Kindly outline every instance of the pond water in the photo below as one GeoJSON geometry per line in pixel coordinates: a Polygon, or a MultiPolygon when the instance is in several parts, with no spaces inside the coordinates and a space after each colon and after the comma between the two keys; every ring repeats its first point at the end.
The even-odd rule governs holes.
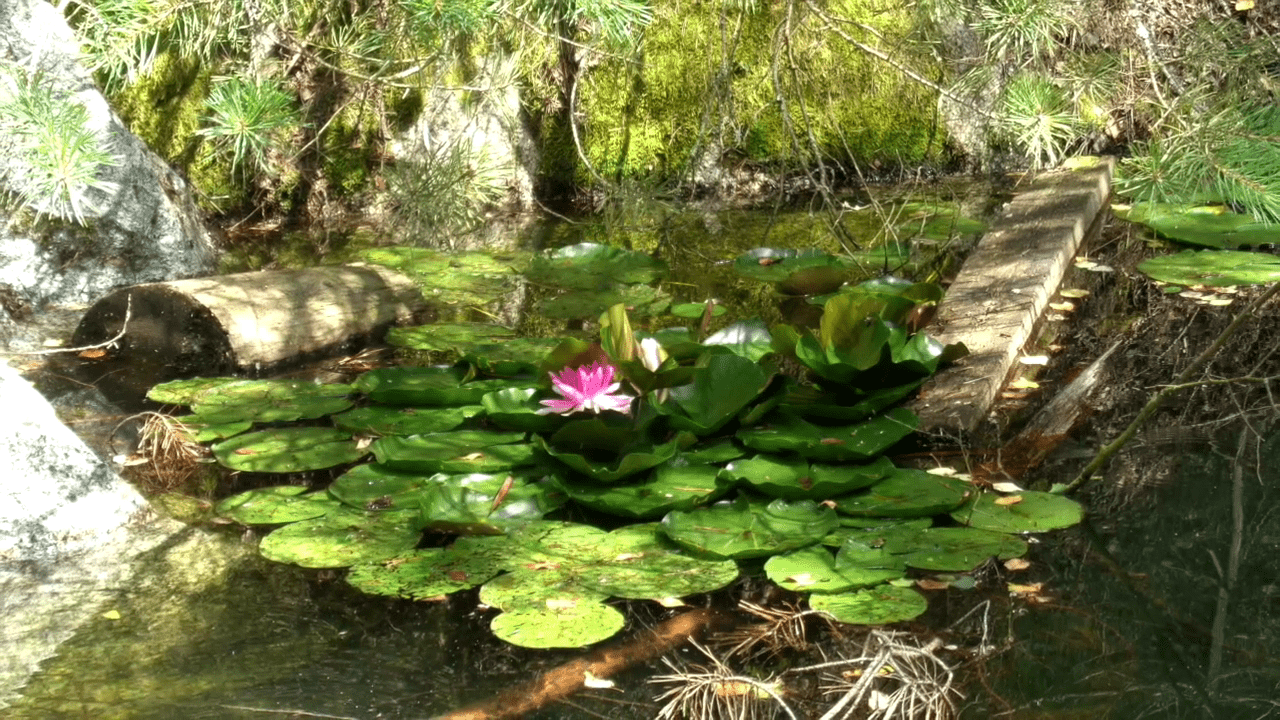
{"type": "MultiPolygon", "coordinates": [[[[1272,653],[1280,623],[1280,554],[1267,551],[1280,543],[1280,515],[1271,468],[1280,467],[1280,441],[1271,439],[1252,448],[1247,458],[1189,451],[1166,481],[1114,504],[1095,508],[1087,526],[1051,534],[1033,548],[1030,582],[1046,582],[1043,605],[1010,599],[1003,582],[1023,579],[978,573],[976,589],[933,592],[930,613],[906,628],[923,642],[936,635],[956,647],[941,654],[959,668],[965,698],[953,698],[960,718],[1263,717],[1278,710],[1280,669],[1272,653]],[[1243,538],[1243,560],[1219,621],[1220,586],[1234,537],[1243,538]],[[1233,505],[1248,503],[1244,530],[1236,530],[1233,505]]],[[[363,596],[342,582],[338,573],[278,565],[256,555],[254,532],[192,530],[142,559],[137,585],[115,597],[92,599],[100,614],[49,659],[5,718],[426,718],[483,701],[580,652],[522,650],[494,639],[471,591],[442,602],[410,602],[363,596]]],[[[822,232],[823,222],[808,215],[672,213],[534,228],[521,243],[540,247],[609,240],[664,256],[674,269],[673,286],[689,288],[681,300],[723,299],[756,314],[781,313],[775,295],[753,292],[733,277],[727,261],[748,248],[771,245],[841,250],[841,237],[822,232]]],[[[661,707],[647,678],[671,670],[653,661],[614,678],[616,688],[591,690],[531,715],[540,718],[652,718],[661,707]]],[[[742,593],[760,601],[779,597],[751,580],[708,598],[710,604],[725,605],[742,593]]],[[[623,636],[658,622],[665,613],[650,603],[634,603],[623,636]]],[[[815,650],[737,669],[765,673],[821,655],[815,650]]],[[[831,704],[809,683],[794,688],[798,704],[812,709],[831,704]]],[[[828,649],[845,649],[845,639],[818,630],[814,637],[828,649]]],[[[853,226],[844,239],[875,236],[882,223],[853,226]]],[[[769,717],[773,706],[762,700],[756,716],[769,717]]],[[[921,269],[925,274],[951,271],[942,264],[921,269]]],[[[675,656],[698,660],[687,648],[675,656]]],[[[987,195],[969,205],[986,207],[987,195]]]]}

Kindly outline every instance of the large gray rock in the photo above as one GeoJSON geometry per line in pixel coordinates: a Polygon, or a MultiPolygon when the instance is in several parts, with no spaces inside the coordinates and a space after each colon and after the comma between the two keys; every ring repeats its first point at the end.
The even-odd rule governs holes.
{"type": "MultiPolygon", "coordinates": [[[[185,180],[123,126],[78,60],[80,49],[75,36],[57,9],[41,0],[5,0],[0,3],[0,63],[16,65],[28,73],[36,73],[53,91],[86,106],[90,126],[116,157],[119,164],[102,169],[98,179],[112,184],[112,191],[86,191],[82,199],[85,227],[62,222],[39,223],[27,229],[0,213],[0,291],[7,285],[30,305],[89,303],[118,286],[210,274],[217,268],[214,248],[185,180]]],[[[0,178],[13,171],[22,173],[21,158],[7,150],[10,141],[0,136],[0,178]]]]}
{"type": "Polygon", "coordinates": [[[5,472],[0,475],[0,625],[0,709],[8,704],[44,658],[51,657],[59,644],[71,636],[82,622],[102,610],[97,605],[129,580],[132,559],[182,529],[182,524],[158,519],[143,498],[62,423],[46,400],[8,365],[0,361],[0,406],[8,410],[0,415],[0,456],[5,457],[5,472]]]}

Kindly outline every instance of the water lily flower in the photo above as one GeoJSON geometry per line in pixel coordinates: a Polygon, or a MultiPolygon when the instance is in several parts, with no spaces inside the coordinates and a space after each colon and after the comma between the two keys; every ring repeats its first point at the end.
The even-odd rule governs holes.
{"type": "Polygon", "coordinates": [[[638,344],[638,354],[642,364],[645,368],[652,372],[656,372],[668,356],[664,349],[656,339],[649,337],[641,340],[638,344]]]}
{"type": "Polygon", "coordinates": [[[587,366],[576,368],[567,367],[558,374],[550,373],[554,390],[564,398],[540,401],[545,407],[539,410],[538,414],[560,413],[567,414],[582,411],[598,413],[603,410],[614,410],[628,414],[633,396],[617,393],[621,383],[613,381],[616,370],[614,366],[596,361],[587,366]]]}

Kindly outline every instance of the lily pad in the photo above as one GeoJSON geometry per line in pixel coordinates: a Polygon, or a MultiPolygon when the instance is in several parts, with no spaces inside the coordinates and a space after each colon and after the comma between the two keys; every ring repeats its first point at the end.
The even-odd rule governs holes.
{"type": "Polygon", "coordinates": [[[560,344],[561,339],[545,338],[513,338],[497,344],[479,344],[460,349],[461,361],[475,366],[482,374],[499,377],[508,377],[523,374],[537,374],[541,360],[560,344]]]}
{"type": "Polygon", "coordinates": [[[641,317],[662,314],[670,304],[670,296],[658,289],[643,285],[636,285],[604,290],[582,290],[569,292],[542,300],[538,303],[536,314],[552,319],[594,319],[614,305],[623,304],[631,315],[641,317]]]}
{"type": "Polygon", "coordinates": [[[463,430],[451,432],[409,436],[387,436],[374,441],[369,447],[380,463],[396,470],[429,473],[496,472],[532,464],[535,460],[534,447],[522,442],[525,434],[516,432],[501,433],[478,430],[463,430]]]}
{"type": "Polygon", "coordinates": [[[439,407],[395,407],[378,405],[356,408],[333,416],[333,421],[338,428],[351,432],[372,435],[407,435],[445,432],[459,428],[470,418],[482,414],[483,408],[479,406],[439,407]]]}
{"type": "Polygon", "coordinates": [[[642,284],[663,278],[668,270],[666,264],[646,254],[606,245],[591,243],[582,243],[564,247],[536,257],[526,275],[532,283],[579,290],[602,290],[617,284],[642,284]]]}
{"type": "Polygon", "coordinates": [[[757,317],[748,320],[734,323],[712,334],[704,340],[704,344],[710,346],[724,346],[736,354],[755,362],[772,352],[772,337],[766,325],[757,317]]]}
{"type": "Polygon", "coordinates": [[[809,271],[820,268],[838,274],[842,281],[848,270],[844,262],[838,257],[817,249],[765,248],[755,248],[735,258],[733,269],[741,276],[765,282],[783,282],[803,271],[809,271]]]}
{"type": "Polygon", "coordinates": [[[378,403],[401,406],[462,406],[479,404],[485,394],[511,387],[511,381],[496,379],[463,383],[464,373],[457,368],[423,367],[389,367],[372,370],[361,375],[355,382],[356,387],[378,403]]]}
{"type": "Polygon", "coordinates": [[[548,439],[540,435],[533,436],[535,444],[548,454],[574,470],[604,482],[613,482],[660,465],[675,456],[686,439],[679,435],[668,442],[656,445],[634,439],[634,433],[622,426],[611,425],[600,417],[567,423],[548,439]]]}
{"type": "Polygon", "coordinates": [[[357,510],[418,509],[418,495],[423,487],[430,481],[431,474],[398,471],[377,463],[358,465],[335,479],[328,488],[329,495],[357,510]]]}
{"type": "Polygon", "coordinates": [[[1280,281],[1280,257],[1257,253],[1237,251],[1195,251],[1187,250],[1174,255],[1159,256],[1140,263],[1138,268],[1153,279],[1178,285],[1201,285],[1216,287],[1271,284],[1280,281]]]}
{"type": "Polygon", "coordinates": [[[388,331],[387,340],[391,344],[419,350],[441,352],[465,351],[479,345],[488,345],[515,339],[515,332],[502,326],[480,323],[437,323],[427,325],[407,327],[395,327],[388,331]]]}
{"type": "Polygon", "coordinates": [[[758,455],[751,459],[735,461],[726,466],[726,472],[739,479],[744,480],[761,492],[771,496],[789,499],[829,499],[871,485],[883,479],[896,469],[887,458],[881,457],[867,465],[811,465],[803,460],[767,455],[758,455]]]}
{"type": "Polygon", "coordinates": [[[338,503],[323,493],[306,493],[307,487],[289,485],[253,489],[224,499],[215,506],[215,514],[247,525],[288,523],[322,516],[339,507],[338,503]]]}
{"type": "Polygon", "coordinates": [[[561,600],[552,601],[542,607],[529,606],[506,610],[492,620],[490,628],[496,637],[517,646],[539,649],[554,648],[575,648],[599,642],[613,636],[625,626],[625,617],[620,611],[599,601],[587,600],[561,600]]]}
{"type": "Polygon", "coordinates": [[[1035,491],[1022,491],[1013,496],[1003,497],[990,493],[979,495],[971,502],[953,512],[952,516],[957,522],[977,528],[1008,533],[1039,532],[1068,527],[1078,524],[1083,519],[1083,507],[1075,501],[1061,495],[1035,491]]]}
{"type": "Polygon", "coordinates": [[[838,548],[843,546],[852,539],[868,547],[882,548],[890,537],[897,534],[912,534],[921,529],[932,526],[933,521],[932,517],[905,518],[857,517],[841,516],[839,527],[822,539],[822,544],[838,548]]]}
{"type": "Polygon", "coordinates": [[[313,568],[330,568],[347,567],[358,563],[385,560],[412,549],[422,536],[417,512],[363,512],[342,508],[320,517],[292,523],[274,531],[262,540],[259,548],[262,555],[270,560],[313,568]]]}
{"type": "MultiPolygon", "coordinates": [[[[675,316],[688,319],[699,319],[703,318],[706,312],[706,303],[679,303],[671,306],[670,311],[675,316]]],[[[712,303],[712,317],[719,317],[728,312],[724,305],[712,303]]]]}
{"type": "Polygon", "coordinates": [[[778,499],[766,504],[741,497],[732,502],[723,502],[689,511],[672,511],[663,519],[662,526],[667,535],[681,546],[716,557],[737,558],[761,557],[804,547],[818,542],[838,525],[839,521],[832,509],[807,500],[791,502],[778,499]]]}
{"type": "Polygon", "coordinates": [[[278,428],[236,436],[214,445],[212,451],[220,463],[232,469],[249,472],[291,473],[322,469],[353,462],[366,454],[365,450],[359,449],[349,435],[333,428],[313,427],[278,428]]]}
{"type": "Polygon", "coordinates": [[[196,415],[189,415],[173,418],[182,424],[191,440],[197,443],[206,443],[231,437],[249,430],[253,425],[252,420],[242,420],[226,422],[209,422],[205,419],[196,415]]]}
{"type": "Polygon", "coordinates": [[[1117,206],[1113,208],[1117,217],[1145,225],[1163,236],[1185,243],[1219,249],[1234,249],[1280,244],[1280,227],[1274,224],[1259,222],[1250,215],[1233,212],[1223,206],[1202,206],[1161,203],[1140,203],[1127,208],[1117,206]]]}
{"type": "Polygon", "coordinates": [[[928,528],[911,535],[902,534],[893,536],[886,541],[885,550],[900,557],[909,566],[924,570],[959,572],[970,571],[994,557],[1003,560],[1023,556],[1027,550],[1026,543],[1012,535],[969,527],[948,527],[944,528],[928,528]]]}
{"type": "Polygon", "coordinates": [[[832,553],[821,546],[812,546],[781,555],[776,555],[768,560],[764,567],[766,575],[779,586],[793,591],[823,593],[840,592],[874,585],[904,576],[902,570],[886,568],[869,568],[852,565],[837,567],[836,560],[832,553]]]}
{"type": "Polygon", "coordinates": [[[850,592],[831,594],[815,594],[810,596],[809,605],[813,610],[826,613],[839,622],[864,625],[880,625],[909,620],[919,616],[927,610],[928,602],[921,594],[909,588],[903,588],[890,585],[881,586],[850,592]]]}
{"type": "Polygon", "coordinates": [[[208,388],[192,405],[193,415],[206,424],[219,424],[243,421],[265,423],[317,418],[347,409],[353,404],[347,397],[353,390],[353,386],[342,384],[319,384],[305,381],[285,380],[241,380],[208,388]]]}
{"type": "MultiPolygon", "coordinates": [[[[479,586],[507,569],[502,561],[495,559],[495,554],[460,551],[454,548],[425,548],[411,550],[387,560],[354,565],[345,577],[349,584],[365,593],[417,600],[430,599],[479,586]]],[[[492,537],[483,539],[505,541],[504,538],[492,537]]]]}
{"type": "Polygon", "coordinates": [[[680,465],[666,464],[658,467],[647,480],[634,483],[602,485],[595,483],[564,481],[559,486],[576,502],[599,511],[619,516],[642,519],[659,518],[671,510],[690,510],[711,501],[727,492],[731,484],[723,476],[719,468],[708,465],[680,465]]]}
{"type": "Polygon", "coordinates": [[[552,414],[538,414],[544,407],[536,397],[541,393],[537,388],[516,388],[508,388],[487,394],[480,400],[488,418],[494,425],[510,430],[542,432],[552,430],[564,424],[564,416],[552,414]]]}
{"type": "Polygon", "coordinates": [[[198,401],[207,394],[219,388],[230,384],[244,382],[241,378],[221,377],[210,378],[196,377],[165,382],[152,387],[147,394],[148,399],[158,403],[178,405],[190,405],[198,401]]]}
{"type": "Polygon", "coordinates": [[[739,576],[739,568],[733,560],[714,560],[692,557],[682,552],[666,536],[656,522],[620,528],[611,532],[601,543],[596,553],[600,558],[577,571],[577,582],[587,587],[621,598],[659,600],[672,597],[682,597],[714,591],[733,582],[739,576]]]}
{"type": "Polygon", "coordinates": [[[903,408],[896,408],[883,415],[855,425],[826,427],[815,425],[786,414],[776,415],[773,421],[763,426],[743,429],[737,433],[738,439],[749,447],[764,452],[780,453],[793,452],[812,460],[835,462],[871,460],[913,432],[918,422],[914,414],[903,408]]]}
{"type": "Polygon", "coordinates": [[[858,516],[891,517],[920,517],[948,512],[960,506],[972,494],[972,486],[962,480],[931,474],[921,470],[899,468],[883,480],[861,493],[836,499],[836,508],[841,513],[858,516]]]}
{"type": "Polygon", "coordinates": [[[673,427],[700,435],[711,434],[722,427],[768,387],[771,378],[758,363],[736,354],[712,353],[701,358],[694,372],[692,382],[670,389],[668,401],[655,407],[659,412],[669,415],[673,427]]]}
{"type": "Polygon", "coordinates": [[[528,266],[531,258],[528,252],[500,251],[443,252],[426,248],[406,247],[367,248],[362,254],[364,260],[396,269],[406,274],[420,286],[424,297],[436,303],[452,306],[464,305],[484,306],[500,298],[517,287],[521,271],[528,266]]]}
{"type": "Polygon", "coordinates": [[[464,475],[440,474],[432,477],[422,488],[417,496],[421,509],[423,527],[435,531],[465,534],[497,534],[513,527],[519,527],[539,519],[562,504],[566,498],[556,484],[538,474],[499,473],[495,474],[473,473],[464,475]]]}

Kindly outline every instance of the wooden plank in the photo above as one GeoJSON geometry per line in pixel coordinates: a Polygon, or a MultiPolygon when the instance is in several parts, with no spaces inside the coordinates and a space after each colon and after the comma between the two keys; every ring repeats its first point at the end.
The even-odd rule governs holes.
{"type": "Polygon", "coordinates": [[[945,343],[964,342],[971,354],[932,378],[909,407],[921,418],[920,431],[960,434],[971,433],[988,414],[1013,367],[1088,232],[1106,207],[1114,161],[1108,157],[1095,168],[1055,172],[1038,175],[1028,190],[1016,196],[992,224],[951,285],[927,332],[945,343]]]}

